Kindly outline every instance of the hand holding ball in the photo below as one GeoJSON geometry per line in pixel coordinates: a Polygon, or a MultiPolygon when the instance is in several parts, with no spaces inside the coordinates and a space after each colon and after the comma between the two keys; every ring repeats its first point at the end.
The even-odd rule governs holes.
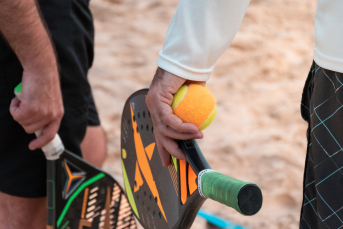
{"type": "Polygon", "coordinates": [[[208,126],[210,125],[216,114],[216,102],[214,97],[210,91],[205,87],[197,84],[181,85],[178,91],[174,94],[174,98],[172,104],[173,113],[180,118],[183,122],[188,123],[192,123],[199,127],[200,130],[204,130],[208,126]]]}

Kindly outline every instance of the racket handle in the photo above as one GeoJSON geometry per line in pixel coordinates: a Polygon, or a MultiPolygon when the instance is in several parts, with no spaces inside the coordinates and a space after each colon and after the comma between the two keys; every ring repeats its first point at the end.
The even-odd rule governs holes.
{"type": "MultiPolygon", "coordinates": [[[[41,148],[47,160],[57,160],[62,153],[63,153],[65,149],[63,144],[58,134],[56,134],[53,140],[41,148]]],[[[21,101],[21,91],[22,83],[19,83],[14,90],[14,92],[19,101],[21,101]]],[[[42,128],[41,130],[35,131],[36,138],[37,137],[39,137],[42,133],[42,128]]]]}
{"type": "Polygon", "coordinates": [[[240,181],[212,170],[206,171],[199,173],[199,182],[201,185],[201,194],[205,197],[219,202],[233,208],[239,212],[244,215],[253,215],[257,213],[260,209],[262,205],[262,193],[260,189],[256,184],[240,181]]]}
{"type": "MultiPolygon", "coordinates": [[[[63,152],[64,152],[65,148],[61,140],[59,135],[56,132],[54,139],[47,144],[41,148],[47,160],[57,160],[63,152]]],[[[35,132],[35,134],[37,137],[41,135],[42,134],[42,130],[39,130],[35,132]]]]}

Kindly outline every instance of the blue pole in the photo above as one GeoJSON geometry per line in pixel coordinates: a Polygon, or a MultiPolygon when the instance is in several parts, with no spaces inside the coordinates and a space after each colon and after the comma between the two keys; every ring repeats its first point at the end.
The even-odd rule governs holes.
{"type": "Polygon", "coordinates": [[[205,211],[200,209],[198,213],[198,216],[205,219],[205,220],[214,225],[220,228],[227,229],[248,229],[241,226],[235,224],[229,221],[223,219],[213,214],[211,214],[205,211]]]}

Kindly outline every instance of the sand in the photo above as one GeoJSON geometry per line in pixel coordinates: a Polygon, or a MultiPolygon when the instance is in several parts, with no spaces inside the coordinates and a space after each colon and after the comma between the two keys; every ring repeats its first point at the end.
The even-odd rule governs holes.
{"type": "MultiPolygon", "coordinates": [[[[302,200],[302,183],[305,159],[306,145],[305,133],[307,125],[300,117],[300,103],[302,88],[312,61],[312,49],[313,45],[315,1],[305,0],[252,0],[239,31],[230,47],[219,60],[212,76],[207,85],[216,97],[218,105],[217,116],[214,121],[204,132],[205,138],[199,142],[203,152],[213,168],[221,173],[244,180],[255,182],[262,188],[264,203],[260,212],[253,217],[246,217],[209,199],[203,206],[205,210],[252,229],[298,228],[299,217],[302,200]]],[[[170,19],[178,4],[178,0],[146,0],[142,1],[124,0],[91,0],[91,8],[95,21],[95,60],[89,76],[102,124],[107,134],[108,148],[108,157],[103,168],[112,174],[121,182],[120,147],[120,122],[122,109],[126,98],[136,90],[148,87],[156,69],[156,61],[164,39],[170,19]]],[[[207,228],[204,220],[197,219],[192,228],[203,229],[207,228]]]]}

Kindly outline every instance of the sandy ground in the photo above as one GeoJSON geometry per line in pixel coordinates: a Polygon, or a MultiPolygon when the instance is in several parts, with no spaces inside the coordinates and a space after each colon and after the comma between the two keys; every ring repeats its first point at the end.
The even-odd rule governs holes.
{"type": "MultiPolygon", "coordinates": [[[[309,0],[252,0],[237,36],[230,47],[219,60],[213,75],[207,84],[217,98],[218,106],[217,116],[212,124],[204,132],[205,138],[199,142],[202,150],[213,168],[220,172],[243,180],[255,182],[261,187],[264,195],[264,203],[262,209],[257,215],[250,217],[241,216],[233,210],[209,200],[204,205],[204,209],[252,229],[297,228],[302,199],[302,184],[306,145],[306,123],[300,118],[300,101],[302,88],[312,61],[313,32],[315,1],[309,0]]],[[[142,1],[126,0],[91,0],[91,7],[95,20],[96,38],[95,61],[89,76],[102,122],[107,134],[109,155],[104,168],[122,182],[120,160],[120,121],[122,109],[126,98],[136,90],[149,86],[156,67],[156,60],[167,30],[169,21],[178,4],[178,0],[146,0],[142,1]]],[[[192,228],[203,229],[207,228],[203,219],[197,219],[192,228]]]]}

